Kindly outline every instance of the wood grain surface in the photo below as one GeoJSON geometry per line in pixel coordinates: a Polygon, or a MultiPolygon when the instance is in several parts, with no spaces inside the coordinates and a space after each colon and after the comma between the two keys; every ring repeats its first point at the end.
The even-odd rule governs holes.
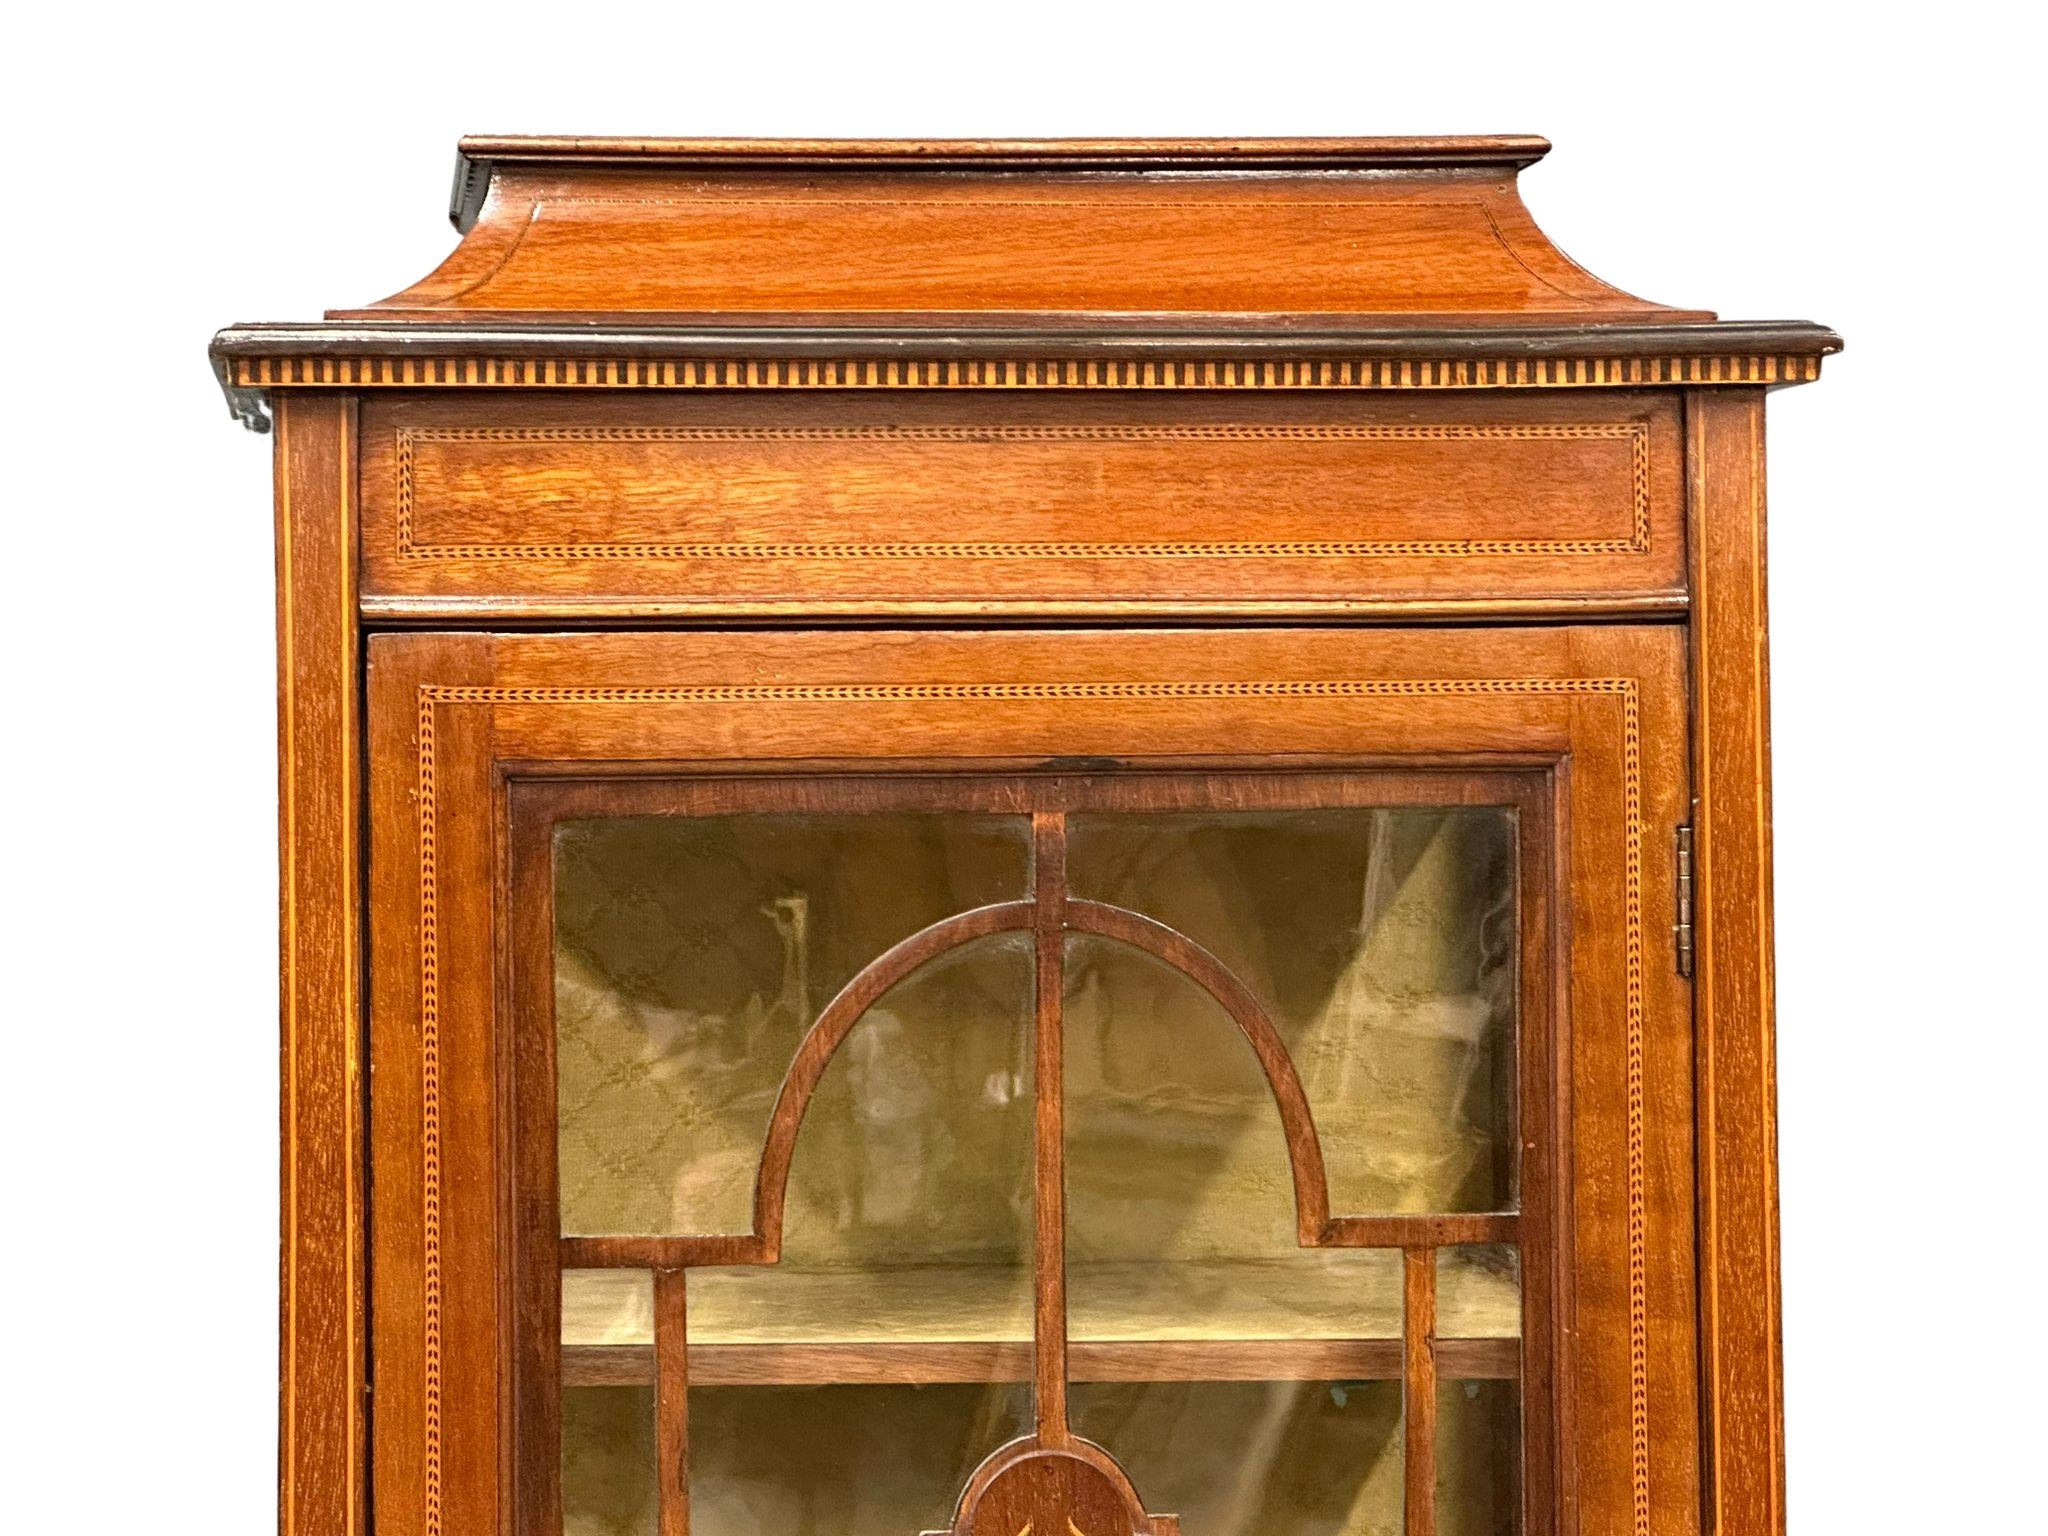
{"type": "MultiPolygon", "coordinates": [[[[378,1227],[381,1379],[394,1402],[433,1403],[430,1412],[380,1421],[380,1449],[404,1464],[379,1477],[380,1520],[400,1532],[441,1528],[497,1506],[498,1399],[469,1401],[468,1388],[505,1370],[492,1291],[508,1260],[494,1202],[467,1199],[504,1181],[487,1104],[499,1093],[488,1034],[515,1034],[509,1022],[450,1035],[446,1021],[498,1018],[500,952],[492,912],[496,798],[530,779],[821,771],[932,772],[938,760],[998,773],[1036,763],[1223,765],[1313,772],[1366,754],[1377,767],[1530,771],[1550,787],[1574,935],[1563,969],[1572,1106],[1571,1198],[1552,1203],[1553,1231],[1518,1234],[1572,1280],[1570,1297],[1526,1321],[1532,1334],[1557,1332],[1555,1390],[1582,1426],[1574,1473],[1582,1528],[1631,1529],[1638,1499],[1665,1529],[1687,1529],[1698,1506],[1686,1425],[1697,1423],[1692,1317],[1691,1033],[1651,892],[1669,888],[1670,836],[1687,800],[1681,632],[1671,627],[1400,631],[730,634],[710,648],[688,635],[376,636],[371,643],[372,698],[375,829],[393,842],[375,906],[400,925],[380,1039],[395,1087],[383,1125],[434,1127],[398,1157],[396,1182],[440,1190],[429,1229],[402,1203],[378,1227]],[[408,1420],[437,1430],[412,1442],[383,1432],[408,1420]],[[461,1358],[463,1375],[426,1365],[461,1358]]],[[[567,1262],[662,1262],[650,1239],[581,1238],[560,1245],[567,1262]]],[[[756,1238],[740,1233],[725,1259],[759,1253],[756,1238]]],[[[1532,1422],[1556,1411],[1540,1399],[1527,1405],[1532,1422]]]]}
{"type": "Polygon", "coordinates": [[[279,1525],[285,1536],[359,1536],[367,1527],[363,1472],[367,1443],[362,975],[361,725],[357,704],[361,647],[355,617],[354,402],[343,396],[292,400],[279,414],[276,441],[280,863],[281,1192],[279,1525]]]}
{"type": "Polygon", "coordinates": [[[1183,402],[1134,395],[1066,400],[964,397],[530,397],[509,408],[444,396],[382,396],[365,405],[362,550],[366,611],[420,620],[489,613],[497,622],[618,614],[712,618],[803,611],[813,617],[957,614],[1370,613],[1541,607],[1584,614],[1683,610],[1685,577],[1683,450],[1676,402],[1646,393],[1613,392],[1509,403],[1473,396],[1183,402]]]}
{"type": "Polygon", "coordinates": [[[1766,619],[1763,400],[1760,393],[1689,399],[1694,517],[1693,571],[1702,602],[1693,634],[1695,711],[1697,998],[1701,1133],[1700,1158],[1702,1348],[1711,1515],[1721,1536],[1776,1536],[1784,1530],[1784,1438],[1780,1321],[1767,629],[1766,619]]]}
{"type": "Polygon", "coordinates": [[[1068,1382],[1401,1380],[1406,1393],[1407,1531],[1434,1531],[1436,1383],[1513,1380],[1521,1393],[1523,1532],[1542,1536],[1783,1536],[1784,1444],[1779,1337],[1762,421],[1766,388],[1811,379],[1839,340],[1805,322],[1735,323],[1630,297],[1572,264],[1533,223],[1515,183],[1542,140],[1484,139],[1189,141],[465,140],[454,208],[465,237],[436,272],[390,299],[304,325],[232,327],[213,355],[238,404],[261,392],[276,414],[281,894],[280,1530],[288,1536],[559,1536],[563,1386],[651,1387],[664,1536],[686,1534],[690,1387],[1032,1382],[1037,1431],[983,1465],[964,1494],[956,1536],[1066,1511],[1156,1536],[1177,1528],[1065,1421],[1068,1382]],[[1133,944],[1201,982],[1249,1041],[1281,1113],[1302,1245],[1402,1251],[1406,1337],[1069,1337],[1057,1005],[1039,1009],[1036,1342],[992,1326],[988,1338],[691,1336],[688,1267],[778,1262],[784,1185],[811,1088],[869,1001],[960,938],[1001,931],[1037,940],[1042,997],[1056,998],[1067,934],[1133,944]],[[824,1011],[791,1068],[762,1149],[748,1230],[563,1236],[555,1160],[552,827],[565,816],[714,814],[772,804],[793,811],[960,806],[1037,818],[1038,885],[916,936],[824,1011]],[[1187,933],[1063,889],[1063,817],[1079,809],[1202,808],[1353,803],[1511,806],[1516,820],[1518,1182],[1505,1210],[1333,1211],[1314,1118],[1261,1003],[1187,933]],[[653,1269],[646,1333],[563,1346],[563,1268],[653,1269]],[[1461,1324],[1445,1253],[1467,1243],[1520,1249],[1521,1336],[1461,1324]],[[1675,826],[1693,824],[1697,975],[1678,976],[1670,946],[1675,826]]]}

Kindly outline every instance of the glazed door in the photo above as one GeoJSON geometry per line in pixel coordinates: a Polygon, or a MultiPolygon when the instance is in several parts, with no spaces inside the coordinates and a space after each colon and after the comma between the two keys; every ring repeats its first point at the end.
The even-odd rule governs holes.
{"type": "Polygon", "coordinates": [[[374,1489],[379,1531],[678,1536],[1078,1536],[1691,1531],[1697,1528],[1689,1002],[1670,955],[1671,837],[1686,801],[1679,631],[1617,628],[1514,631],[381,637],[371,643],[374,1489]]]}

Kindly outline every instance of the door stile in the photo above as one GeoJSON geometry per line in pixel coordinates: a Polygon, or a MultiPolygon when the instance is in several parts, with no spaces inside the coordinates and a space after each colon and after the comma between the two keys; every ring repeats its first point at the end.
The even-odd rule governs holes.
{"type": "Polygon", "coordinates": [[[507,797],[510,898],[505,913],[507,991],[510,999],[508,1059],[512,1142],[509,1158],[511,1251],[507,1265],[512,1277],[513,1530],[521,1536],[542,1531],[560,1510],[561,1311],[556,1126],[555,996],[551,964],[555,925],[551,814],[530,798],[511,792],[507,797]]]}
{"type": "Polygon", "coordinates": [[[1517,1056],[1520,1065],[1518,1119],[1522,1144],[1518,1232],[1524,1312],[1520,1367],[1524,1401],[1522,1488],[1523,1529],[1532,1536],[1576,1531],[1576,1458],[1564,1449],[1571,1446],[1574,1312],[1573,1034],[1571,1030],[1570,761],[1560,762],[1525,792],[1518,804],[1521,1004],[1517,1056]]]}

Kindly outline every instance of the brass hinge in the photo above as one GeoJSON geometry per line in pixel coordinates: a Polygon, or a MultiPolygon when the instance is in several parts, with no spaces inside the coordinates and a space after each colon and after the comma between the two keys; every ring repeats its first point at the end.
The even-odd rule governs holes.
{"type": "Polygon", "coordinates": [[[1695,957],[1694,902],[1694,829],[1690,824],[1675,828],[1675,860],[1676,882],[1674,936],[1676,970],[1680,976],[1690,978],[1694,973],[1695,957]]]}

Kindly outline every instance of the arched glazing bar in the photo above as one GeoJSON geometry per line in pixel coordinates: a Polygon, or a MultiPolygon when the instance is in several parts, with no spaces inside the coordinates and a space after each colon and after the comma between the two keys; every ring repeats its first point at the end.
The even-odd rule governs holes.
{"type": "MultiPolygon", "coordinates": [[[[1201,986],[1234,1021],[1256,1055],[1280,1115],[1292,1173],[1299,1239],[1304,1247],[1323,1244],[1330,1224],[1325,1164],[1306,1093],[1285,1042],[1262,1004],[1245,984],[1207,949],[1165,924],[1127,908],[1065,896],[1063,850],[1048,849],[1044,824],[1064,819],[1042,813],[1037,857],[1042,885],[1032,899],[982,907],[935,923],[897,943],[851,979],[820,1013],[798,1048],[773,1110],[756,1181],[754,1236],[762,1247],[756,1263],[774,1263],[779,1258],[787,1184],[797,1136],[812,1097],[832,1057],[870,1006],[917,970],[951,950],[998,933],[1037,929],[1042,937],[1070,932],[1102,936],[1153,956],[1201,986]],[[1047,865],[1058,860],[1059,879],[1044,882],[1047,865]]],[[[1043,988],[1054,995],[1039,1004],[1042,1033],[1048,1007],[1058,1008],[1057,988],[1043,988]]]]}

